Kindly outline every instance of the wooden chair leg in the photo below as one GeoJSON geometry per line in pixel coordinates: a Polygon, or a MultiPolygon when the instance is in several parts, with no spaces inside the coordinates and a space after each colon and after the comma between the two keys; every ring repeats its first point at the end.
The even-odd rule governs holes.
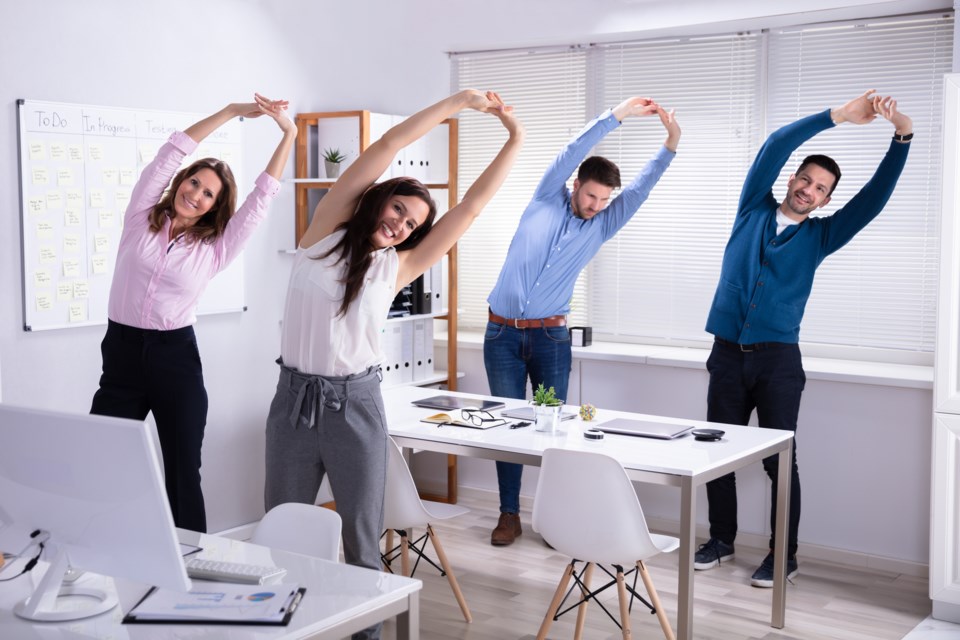
{"type": "Polygon", "coordinates": [[[545,616],[537,635],[537,640],[545,640],[550,627],[558,609],[571,578],[574,568],[572,560],[566,567],[545,616]]]}
{"type": "Polygon", "coordinates": [[[666,639],[667,640],[675,640],[675,636],[670,624],[669,620],[662,606],[658,595],[645,565],[642,561],[637,561],[637,567],[651,600],[651,604],[655,607],[657,616],[666,639]]]}
{"type": "MultiPolygon", "coordinates": [[[[578,611],[574,637],[574,640],[581,640],[584,625],[586,616],[588,603],[584,600],[578,607],[578,611]]],[[[582,580],[583,584],[581,588],[582,597],[586,598],[589,593],[589,587],[594,567],[594,563],[588,563],[585,569],[582,580]]]]}
{"type": "Polygon", "coordinates": [[[472,616],[468,606],[458,584],[453,571],[449,564],[447,557],[432,526],[428,524],[427,531],[430,541],[433,545],[442,568],[446,575],[449,583],[462,612],[466,622],[468,623],[472,622],[472,616]]]}
{"type": "Polygon", "coordinates": [[[624,580],[624,575],[621,567],[618,566],[616,578],[618,593],[619,606],[622,629],[622,635],[624,640],[630,640],[631,634],[629,615],[629,607],[628,596],[624,580]]]}
{"type": "Polygon", "coordinates": [[[404,530],[400,537],[401,557],[401,571],[403,576],[410,577],[409,541],[409,536],[413,533],[409,530],[404,530]]]}

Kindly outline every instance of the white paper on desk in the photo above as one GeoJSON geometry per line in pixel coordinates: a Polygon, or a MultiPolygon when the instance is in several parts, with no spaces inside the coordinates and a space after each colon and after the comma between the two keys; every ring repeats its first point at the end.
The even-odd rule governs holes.
{"type": "Polygon", "coordinates": [[[168,589],[155,589],[128,614],[140,620],[181,620],[186,619],[246,622],[281,622],[299,590],[299,585],[294,583],[282,583],[270,585],[249,585],[203,581],[199,586],[195,583],[195,587],[186,593],[168,589]]]}

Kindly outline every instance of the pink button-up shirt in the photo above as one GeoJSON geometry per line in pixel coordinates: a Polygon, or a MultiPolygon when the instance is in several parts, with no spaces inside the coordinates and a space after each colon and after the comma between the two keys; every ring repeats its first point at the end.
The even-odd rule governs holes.
{"type": "Polygon", "coordinates": [[[211,244],[199,242],[188,243],[181,237],[171,243],[169,236],[171,220],[167,218],[162,229],[155,233],[149,230],[149,213],[161,198],[185,156],[195,150],[197,143],[184,133],[175,131],[161,148],[157,156],[144,170],[132,193],[125,217],[108,304],[108,317],[115,322],[144,329],[170,330],[190,325],[196,322],[195,309],[199,298],[212,277],[227,266],[241,251],[257,226],[265,217],[267,207],[279,191],[280,183],[267,173],[262,173],[255,182],[255,187],[227,224],[222,236],[211,244]]]}

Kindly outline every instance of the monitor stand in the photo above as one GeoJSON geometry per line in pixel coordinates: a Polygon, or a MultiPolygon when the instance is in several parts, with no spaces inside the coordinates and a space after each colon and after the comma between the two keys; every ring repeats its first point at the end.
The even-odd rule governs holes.
{"type": "Polygon", "coordinates": [[[70,568],[66,552],[59,551],[31,596],[14,606],[14,613],[19,617],[30,620],[45,622],[60,622],[81,619],[101,614],[113,609],[119,603],[116,594],[99,589],[71,586],[63,586],[63,579],[70,568]],[[92,605],[78,608],[65,609],[57,607],[57,597],[81,597],[92,602],[92,605]]]}

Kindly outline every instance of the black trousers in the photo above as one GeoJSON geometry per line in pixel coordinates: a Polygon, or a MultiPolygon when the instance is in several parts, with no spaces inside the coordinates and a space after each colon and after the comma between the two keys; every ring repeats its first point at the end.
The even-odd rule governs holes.
{"type": "MultiPolygon", "coordinates": [[[[802,366],[800,350],[797,344],[771,344],[760,350],[743,353],[738,346],[715,342],[706,366],[710,375],[708,391],[708,421],[746,426],[753,410],[757,410],[759,427],[796,431],[800,402],[806,379],[802,366]]],[[[735,475],[731,473],[707,483],[708,510],[711,536],[732,545],[737,532],[737,499],[735,475]]],[[[796,443],[795,439],[791,475],[788,543],[788,555],[796,555],[801,505],[801,493],[797,461],[796,443]]],[[[763,467],[773,483],[770,519],[771,534],[770,545],[772,550],[776,536],[775,519],[777,500],[778,455],[763,459],[763,467]]]]}
{"type": "Polygon", "coordinates": [[[170,331],[144,330],[109,321],[107,331],[101,346],[103,369],[99,388],[93,398],[91,413],[95,414],[143,420],[151,411],[156,422],[163,460],[166,490],[176,527],[206,532],[206,518],[200,479],[201,451],[209,400],[203,382],[202,368],[194,331],[190,326],[170,331]]]}

